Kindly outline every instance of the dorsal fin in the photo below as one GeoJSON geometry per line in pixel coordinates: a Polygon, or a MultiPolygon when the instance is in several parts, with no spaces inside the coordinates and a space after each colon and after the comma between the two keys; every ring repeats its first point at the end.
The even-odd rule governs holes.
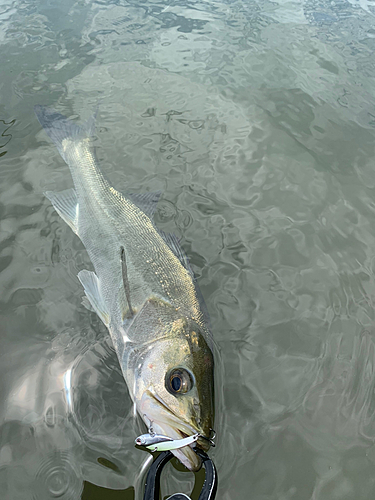
{"type": "Polygon", "coordinates": [[[131,194],[125,195],[147,215],[152,218],[156,210],[156,207],[161,195],[161,191],[152,192],[131,194]]]}
{"type": "Polygon", "coordinates": [[[157,229],[159,233],[162,237],[168,246],[176,256],[184,267],[191,275],[196,293],[196,296],[200,305],[201,311],[203,315],[205,323],[207,327],[207,333],[209,337],[209,342],[211,350],[212,348],[213,340],[212,336],[210,319],[207,307],[202,294],[199,287],[192,268],[188,258],[185,252],[181,246],[178,237],[172,233],[166,233],[159,229],[157,229]]]}
{"type": "Polygon", "coordinates": [[[178,237],[172,233],[166,233],[160,229],[157,230],[168,246],[176,256],[184,267],[191,275],[194,279],[194,273],[190,265],[189,259],[184,251],[180,245],[178,237]]]}

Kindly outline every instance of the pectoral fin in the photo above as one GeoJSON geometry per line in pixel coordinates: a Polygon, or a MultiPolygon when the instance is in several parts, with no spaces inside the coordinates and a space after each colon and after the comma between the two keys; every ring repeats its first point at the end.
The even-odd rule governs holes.
{"type": "Polygon", "coordinates": [[[58,213],[61,217],[71,228],[78,235],[78,219],[79,207],[76,193],[74,189],[68,189],[60,192],[56,192],[50,191],[45,192],[45,196],[50,200],[53,206],[58,213]]]}
{"type": "Polygon", "coordinates": [[[78,277],[84,288],[85,293],[90,303],[95,311],[106,326],[108,327],[109,321],[109,313],[103,299],[101,292],[100,282],[98,278],[95,273],[87,270],[83,270],[78,273],[78,277]]]}

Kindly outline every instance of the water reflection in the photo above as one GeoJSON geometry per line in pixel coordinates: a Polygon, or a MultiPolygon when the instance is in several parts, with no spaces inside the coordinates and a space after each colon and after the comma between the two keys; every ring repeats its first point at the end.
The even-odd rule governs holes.
{"type": "Polygon", "coordinates": [[[83,488],[83,480],[103,486],[118,489],[128,488],[138,474],[144,456],[140,453],[134,453],[134,437],[139,429],[132,413],[132,405],[114,352],[105,339],[102,343],[96,344],[77,357],[74,363],[67,369],[63,353],[59,353],[48,362],[44,356],[32,371],[19,369],[18,374],[7,387],[6,406],[1,429],[1,450],[0,459],[2,467],[6,466],[5,480],[12,496],[26,487],[32,498],[40,500],[51,498],[78,498],[83,488]]]}
{"type": "Polygon", "coordinates": [[[0,119],[0,129],[1,133],[0,148],[0,157],[6,154],[7,151],[2,148],[5,148],[12,138],[12,134],[9,131],[13,125],[14,125],[16,120],[15,119],[8,122],[5,121],[0,119]]]}

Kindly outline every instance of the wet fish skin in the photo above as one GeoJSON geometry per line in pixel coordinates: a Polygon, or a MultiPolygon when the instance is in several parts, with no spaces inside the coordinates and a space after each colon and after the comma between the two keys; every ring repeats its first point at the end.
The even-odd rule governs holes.
{"type": "MultiPolygon", "coordinates": [[[[90,137],[94,134],[94,118],[80,127],[55,111],[42,106],[36,106],[35,111],[39,121],[70,168],[75,188],[59,193],[47,192],[46,194],[60,215],[81,239],[89,255],[95,271],[81,271],[78,275],[90,303],[109,330],[129,390],[139,413],[148,425],[151,421],[156,432],[176,439],[197,433],[208,436],[213,425],[214,411],[213,388],[213,359],[210,333],[207,316],[199,297],[199,291],[186,258],[175,237],[163,234],[155,228],[152,218],[160,194],[128,195],[121,194],[109,184],[100,171],[90,137]],[[186,394],[173,394],[166,386],[167,375],[177,366],[191,375],[193,386],[186,394]]],[[[190,447],[173,452],[190,470],[197,470],[201,461],[190,447]]]]}

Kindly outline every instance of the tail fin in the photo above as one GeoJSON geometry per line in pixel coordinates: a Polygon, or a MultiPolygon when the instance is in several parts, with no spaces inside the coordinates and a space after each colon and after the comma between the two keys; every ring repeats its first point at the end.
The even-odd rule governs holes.
{"type": "Polygon", "coordinates": [[[96,112],[82,127],[76,124],[64,116],[58,113],[54,110],[37,104],[34,108],[37,118],[49,137],[51,138],[64,160],[67,161],[65,154],[65,148],[62,143],[66,140],[74,142],[91,137],[95,131],[95,122],[96,112]]]}

